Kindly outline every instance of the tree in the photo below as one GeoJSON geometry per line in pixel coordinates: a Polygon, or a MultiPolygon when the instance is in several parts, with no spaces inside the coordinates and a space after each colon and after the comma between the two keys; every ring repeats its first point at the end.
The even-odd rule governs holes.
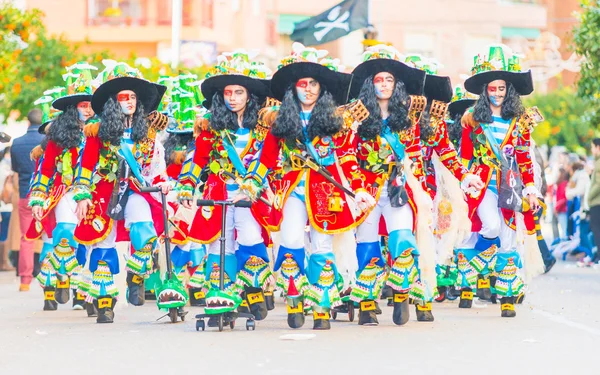
{"type": "Polygon", "coordinates": [[[589,144],[595,133],[594,128],[586,114],[588,100],[582,98],[570,87],[563,87],[547,94],[539,94],[528,98],[524,101],[526,106],[537,106],[544,117],[544,121],[537,125],[532,135],[538,145],[546,144],[550,146],[563,145],[573,152],[585,152],[585,148],[589,144]]]}
{"type": "Polygon", "coordinates": [[[65,85],[62,76],[65,67],[78,61],[86,61],[100,68],[102,58],[109,56],[106,52],[94,53],[86,56],[79,52],[80,45],[70,43],[62,36],[49,35],[43,23],[43,13],[37,9],[23,11],[5,2],[0,8],[0,114],[6,116],[11,112],[15,110],[19,112],[19,117],[23,117],[32,107],[35,100],[41,96],[43,91],[54,86],[65,85]]]}
{"type": "Polygon", "coordinates": [[[588,101],[589,105],[586,112],[587,116],[595,128],[599,128],[600,122],[600,18],[600,4],[598,0],[580,0],[581,11],[576,14],[579,22],[573,29],[573,39],[576,47],[575,52],[586,59],[581,65],[580,79],[578,83],[578,95],[588,101]]]}

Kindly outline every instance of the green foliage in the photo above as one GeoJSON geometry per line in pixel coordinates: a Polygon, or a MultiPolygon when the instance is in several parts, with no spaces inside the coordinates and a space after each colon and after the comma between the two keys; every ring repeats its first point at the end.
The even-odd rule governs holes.
{"type": "Polygon", "coordinates": [[[563,87],[547,94],[539,94],[525,99],[525,106],[537,106],[544,117],[544,121],[537,125],[532,135],[537,144],[548,144],[549,146],[562,145],[566,146],[570,151],[577,152],[584,151],[591,140],[595,135],[594,127],[591,126],[590,120],[585,113],[588,106],[588,101],[582,98],[570,87],[563,87]]]}
{"type": "Polygon", "coordinates": [[[586,59],[581,65],[580,79],[578,83],[578,95],[589,101],[589,106],[586,114],[596,129],[600,124],[600,22],[600,2],[597,0],[581,0],[580,5],[581,11],[576,14],[579,22],[573,29],[573,39],[576,47],[575,52],[586,59]]]}
{"type": "MultiPolygon", "coordinates": [[[[66,40],[62,35],[58,36],[49,34],[43,23],[44,14],[38,9],[27,10],[23,11],[7,3],[0,3],[0,115],[8,117],[11,112],[18,111],[18,118],[23,118],[33,106],[33,102],[40,97],[45,90],[55,86],[65,85],[62,76],[66,67],[80,61],[85,61],[97,67],[99,71],[103,69],[102,60],[106,58],[112,58],[111,54],[106,51],[84,54],[80,44],[74,44],[66,40]]],[[[146,79],[156,81],[160,75],[176,75],[184,71],[178,69],[174,71],[167,65],[160,62],[157,58],[145,59],[138,59],[133,53],[126,61],[129,65],[134,66],[140,70],[146,79]]],[[[199,78],[205,77],[206,67],[191,69],[191,73],[197,74],[199,78]]],[[[86,41],[84,45],[89,45],[90,41],[86,41]]]]}

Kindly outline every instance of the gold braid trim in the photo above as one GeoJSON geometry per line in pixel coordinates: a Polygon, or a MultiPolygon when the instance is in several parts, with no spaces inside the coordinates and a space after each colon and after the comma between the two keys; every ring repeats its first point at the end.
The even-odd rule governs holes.
{"type": "Polygon", "coordinates": [[[342,117],[344,125],[343,131],[347,131],[351,130],[356,131],[358,124],[366,120],[370,116],[368,109],[364,105],[360,99],[347,104],[340,106],[336,108],[336,114],[342,117]]]}
{"type": "Polygon", "coordinates": [[[99,131],[100,122],[96,122],[88,124],[84,127],[83,132],[86,137],[94,137],[98,135],[99,131]]]}

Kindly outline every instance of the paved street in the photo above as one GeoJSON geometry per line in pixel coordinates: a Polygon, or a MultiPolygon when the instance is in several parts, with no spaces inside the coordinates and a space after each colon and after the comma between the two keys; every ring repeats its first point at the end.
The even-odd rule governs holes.
{"type": "Polygon", "coordinates": [[[597,353],[600,336],[600,270],[576,268],[572,263],[559,263],[550,274],[538,277],[515,319],[500,319],[498,305],[479,304],[471,310],[458,310],[456,302],[434,304],[435,323],[419,323],[413,318],[405,327],[394,326],[391,320],[391,308],[385,307],[378,327],[362,327],[346,321],[333,322],[330,332],[313,332],[310,317],[303,329],[293,331],[287,328],[284,305],[279,300],[275,311],[270,313],[266,321],[257,322],[257,331],[246,331],[242,319],[234,330],[196,332],[192,314],[202,309],[194,308],[185,322],[176,324],[156,320],[160,315],[153,301],[142,307],[125,306],[120,300],[114,324],[98,325],[82,311],[73,311],[67,306],[60,306],[57,312],[42,312],[42,290],[35,284],[30,293],[19,293],[17,281],[12,274],[0,273],[0,374],[56,374],[70,372],[89,374],[134,372],[138,373],[169,374],[202,370],[214,374],[317,374],[334,373],[353,374],[379,372],[400,373],[399,369],[428,374],[462,374],[480,373],[491,374],[523,374],[598,373],[597,353]]]}

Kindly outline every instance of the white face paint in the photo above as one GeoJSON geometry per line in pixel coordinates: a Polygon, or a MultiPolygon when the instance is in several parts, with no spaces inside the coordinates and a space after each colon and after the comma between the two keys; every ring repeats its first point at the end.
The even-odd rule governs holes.
{"type": "Polygon", "coordinates": [[[117,99],[121,107],[124,114],[127,115],[131,115],[135,112],[137,104],[137,96],[135,92],[130,90],[122,90],[117,95],[117,99]]]}

